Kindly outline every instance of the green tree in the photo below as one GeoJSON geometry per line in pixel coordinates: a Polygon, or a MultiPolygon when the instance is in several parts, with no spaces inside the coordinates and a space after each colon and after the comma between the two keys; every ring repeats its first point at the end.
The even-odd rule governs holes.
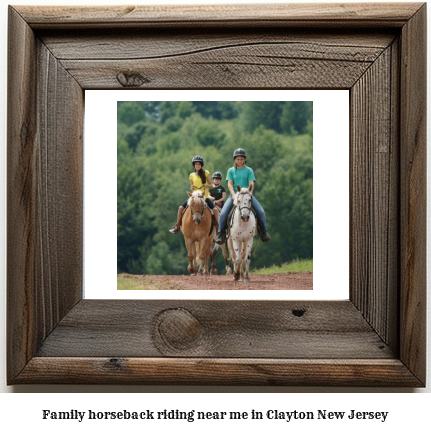
{"type": "Polygon", "coordinates": [[[285,102],[273,101],[258,102],[242,102],[242,111],[244,118],[246,129],[251,132],[261,126],[279,132],[281,131],[280,124],[280,119],[283,107],[285,102]]]}
{"type": "Polygon", "coordinates": [[[289,101],[285,103],[281,114],[280,123],[280,128],[283,132],[292,133],[303,134],[307,132],[307,127],[312,120],[313,112],[312,101],[299,101],[295,102],[289,101]]]}
{"type": "Polygon", "coordinates": [[[226,135],[221,126],[220,122],[210,119],[209,120],[203,119],[196,128],[195,132],[197,140],[203,147],[214,146],[221,146],[226,137],[226,135]]]}
{"type": "MultiPolygon", "coordinates": [[[[232,153],[235,148],[242,147],[248,152],[247,163],[254,169],[257,179],[255,193],[266,213],[271,242],[258,247],[257,255],[252,260],[253,268],[283,263],[294,258],[311,258],[313,251],[313,212],[312,201],[313,181],[312,106],[294,102],[175,102],[119,102],[117,114],[117,272],[142,274],[187,274],[187,254],[182,235],[174,236],[167,232],[175,221],[179,205],[186,199],[189,188],[188,176],[192,170],[191,160],[197,153],[205,158],[205,169],[222,172],[224,186],[226,172],[233,162],[232,153]],[[301,126],[300,111],[307,120],[305,127],[301,126]]],[[[220,273],[224,272],[223,259],[219,253],[217,266],[220,273]]]]}
{"type": "Polygon", "coordinates": [[[131,126],[137,122],[141,121],[145,118],[145,114],[144,110],[139,102],[131,101],[133,102],[125,102],[117,104],[117,121],[126,124],[127,126],[131,126]]]}
{"type": "Polygon", "coordinates": [[[239,111],[236,103],[229,101],[201,101],[199,102],[193,102],[193,104],[196,108],[196,111],[206,118],[212,118],[218,120],[227,119],[231,119],[235,118],[239,115],[239,111]]]}

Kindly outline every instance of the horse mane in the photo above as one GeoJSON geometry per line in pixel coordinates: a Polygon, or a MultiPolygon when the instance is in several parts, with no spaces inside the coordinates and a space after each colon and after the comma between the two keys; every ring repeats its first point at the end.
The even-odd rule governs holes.
{"type": "Polygon", "coordinates": [[[204,195],[202,191],[193,191],[188,200],[188,205],[190,205],[192,199],[195,198],[204,198],[204,195]]]}

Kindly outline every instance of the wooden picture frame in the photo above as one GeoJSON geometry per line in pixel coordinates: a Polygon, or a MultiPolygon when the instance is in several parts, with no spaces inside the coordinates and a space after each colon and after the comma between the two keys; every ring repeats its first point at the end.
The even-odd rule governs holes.
{"type": "Polygon", "coordinates": [[[8,77],[7,304],[7,384],[29,383],[146,384],[385,386],[421,387],[425,385],[426,259],[426,3],[359,3],[355,4],[328,4],[240,5],[160,7],[9,7],[8,77]],[[350,298],[346,301],[189,301],[185,300],[137,301],[83,300],[82,295],[83,265],[83,187],[82,168],[84,89],[141,89],[224,88],[350,89],[350,298]]]}

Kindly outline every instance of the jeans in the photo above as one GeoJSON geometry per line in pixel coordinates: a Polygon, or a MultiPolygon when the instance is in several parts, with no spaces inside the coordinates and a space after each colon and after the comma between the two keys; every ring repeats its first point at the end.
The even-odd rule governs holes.
{"type": "MultiPolygon", "coordinates": [[[[229,196],[224,205],[221,212],[219,219],[219,227],[217,233],[218,236],[225,229],[227,218],[233,206],[232,196],[229,196]]],[[[259,226],[261,227],[262,231],[266,232],[267,230],[265,213],[264,210],[253,194],[252,199],[252,206],[256,213],[258,220],[259,226]]]]}

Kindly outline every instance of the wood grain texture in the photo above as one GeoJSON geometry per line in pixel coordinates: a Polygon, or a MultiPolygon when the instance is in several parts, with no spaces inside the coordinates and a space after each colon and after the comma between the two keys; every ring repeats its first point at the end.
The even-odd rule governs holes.
{"type": "Polygon", "coordinates": [[[106,40],[99,32],[70,34],[61,39],[43,33],[40,38],[84,89],[113,88],[218,88],[221,84],[225,88],[251,87],[270,88],[282,87],[294,89],[309,87],[312,82],[314,88],[350,88],[371,65],[395,38],[394,31],[360,34],[347,31],[336,35],[329,31],[317,33],[280,30],[270,32],[257,29],[245,31],[228,31],[221,33],[195,31],[190,30],[176,31],[174,38],[172,32],[160,31],[155,34],[149,31],[111,33],[106,40]]]}
{"type": "Polygon", "coordinates": [[[33,258],[36,240],[35,221],[36,196],[35,191],[35,177],[36,101],[35,38],[28,26],[14,10],[9,9],[8,48],[8,93],[7,162],[8,166],[7,175],[7,293],[8,336],[7,340],[8,376],[16,376],[35,354],[37,342],[34,329],[35,312],[35,293],[33,288],[35,265],[33,258]]]}
{"type": "Polygon", "coordinates": [[[38,41],[37,48],[38,94],[38,114],[37,155],[35,160],[37,196],[36,231],[36,248],[34,252],[37,263],[35,270],[35,288],[39,295],[37,299],[38,307],[44,322],[43,337],[45,338],[61,319],[82,296],[83,262],[83,120],[84,96],[83,91],[73,78],[43,44],[38,41]]]}
{"type": "Polygon", "coordinates": [[[200,27],[212,26],[260,26],[269,27],[273,26],[324,27],[351,27],[355,26],[386,27],[402,27],[406,21],[418,10],[420,3],[407,3],[399,4],[395,3],[321,4],[290,3],[290,4],[217,5],[145,6],[124,6],[104,8],[100,7],[53,7],[43,8],[28,6],[19,7],[19,12],[28,23],[35,29],[57,28],[89,28],[136,27],[195,27],[198,21],[200,27]]]}
{"type": "MultiPolygon", "coordinates": [[[[271,43],[261,34],[261,41],[257,43],[249,43],[245,37],[241,45],[231,44],[187,52],[187,46],[181,50],[178,46],[174,55],[165,54],[165,49],[159,49],[159,58],[145,58],[146,54],[143,49],[138,49],[143,59],[87,60],[63,59],[62,64],[77,80],[83,88],[122,88],[126,87],[147,88],[217,88],[221,85],[225,88],[309,88],[311,82],[314,88],[350,88],[371,65],[380,54],[382,49],[373,45],[357,47],[355,38],[350,40],[350,44],[342,45],[319,44],[311,38],[308,44],[292,41],[287,36],[284,42],[271,43]],[[121,73],[143,77],[136,85],[126,85],[118,78],[121,73]]],[[[86,53],[75,53],[73,57],[86,58],[86,53]]],[[[151,46],[151,44],[143,37],[140,45],[151,46]]],[[[153,51],[158,49],[153,46],[148,49],[153,51]]],[[[386,35],[382,38],[386,40],[391,37],[386,35]]]]}
{"type": "Polygon", "coordinates": [[[360,4],[350,5],[305,5],[132,8],[125,7],[103,8],[11,7],[9,18],[8,133],[8,383],[252,384],[275,385],[421,386],[425,385],[425,43],[425,6],[421,4],[360,4]],[[117,301],[82,301],[82,152],[83,90],[92,88],[310,88],[349,88],[351,96],[350,184],[350,300],[345,302],[117,301]]]}
{"type": "MultiPolygon", "coordinates": [[[[68,31],[61,35],[55,35],[50,31],[38,31],[41,40],[58,60],[115,60],[134,60],[165,58],[245,46],[260,46],[263,51],[267,45],[295,45],[296,49],[291,51],[299,58],[309,58],[312,54],[316,59],[325,60],[354,61],[374,61],[377,57],[395,38],[396,32],[392,29],[360,33],[347,29],[341,32],[321,29],[317,32],[311,30],[282,28],[269,31],[265,29],[227,29],[221,33],[198,28],[194,29],[177,29],[174,34],[171,30],[160,30],[156,32],[149,30],[113,30],[107,34],[102,30],[83,31],[68,31]]],[[[289,58],[286,53],[281,47],[282,57],[289,58]]]]}
{"type": "MultiPolygon", "coordinates": [[[[189,301],[102,301],[86,300],[79,303],[61,322],[45,341],[37,355],[52,357],[86,357],[92,355],[99,357],[113,356],[139,357],[164,355],[185,357],[276,358],[371,358],[391,358],[394,354],[363,318],[362,314],[349,302],[321,302],[189,301]],[[158,315],[167,311],[187,312],[199,325],[199,337],[190,344],[188,339],[182,344],[180,339],[171,336],[170,340],[176,339],[180,342],[174,345],[164,338],[158,325],[158,315]]],[[[184,320],[177,320],[178,337],[184,334],[184,320]]]]}
{"type": "Polygon", "coordinates": [[[420,354],[426,340],[426,184],[424,180],[427,176],[426,165],[426,91],[425,87],[426,77],[426,6],[425,4],[403,29],[401,40],[401,59],[403,73],[401,79],[401,144],[401,198],[400,202],[401,216],[401,264],[400,268],[401,286],[400,294],[401,298],[400,357],[419,379],[425,380],[426,365],[424,356],[420,354]]]}
{"type": "Polygon", "coordinates": [[[33,356],[51,331],[82,296],[82,166],[83,92],[76,82],[38,40],[33,37],[31,28],[10,8],[9,48],[8,115],[10,119],[8,131],[8,336],[9,373],[16,375],[33,356]]]}
{"type": "Polygon", "coordinates": [[[236,385],[295,386],[336,386],[391,387],[395,386],[410,387],[421,387],[421,382],[414,377],[402,362],[398,360],[347,360],[327,359],[323,360],[247,359],[239,359],[163,358],[99,358],[95,357],[66,359],[62,358],[44,358],[34,357],[28,366],[18,378],[16,383],[85,384],[126,384],[213,385],[232,386],[236,385]]]}
{"type": "Polygon", "coordinates": [[[384,51],[351,90],[351,148],[350,171],[350,298],[384,341],[389,343],[397,351],[396,336],[389,330],[397,327],[397,294],[392,288],[397,285],[399,267],[397,251],[398,239],[398,227],[397,204],[399,200],[397,167],[399,163],[399,145],[397,123],[393,120],[398,118],[399,112],[397,89],[397,75],[393,73],[393,65],[398,63],[397,43],[393,43],[384,51]]]}

